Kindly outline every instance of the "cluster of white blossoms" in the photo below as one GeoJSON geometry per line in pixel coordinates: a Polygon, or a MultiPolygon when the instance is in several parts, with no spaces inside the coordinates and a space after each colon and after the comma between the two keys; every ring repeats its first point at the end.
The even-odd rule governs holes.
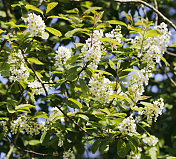
{"type": "Polygon", "coordinates": [[[8,57],[8,64],[10,64],[10,68],[11,76],[8,78],[12,81],[27,82],[27,80],[30,74],[25,65],[25,61],[22,54],[21,50],[16,51],[18,52],[15,51],[11,53],[8,57]]]}
{"type": "Polygon", "coordinates": [[[39,131],[47,131],[47,127],[46,129],[45,124],[44,122],[38,123],[29,119],[25,116],[21,116],[23,117],[20,117],[15,120],[11,123],[11,130],[12,134],[16,134],[19,131],[26,131],[26,133],[31,135],[32,136],[33,134],[37,135],[41,132],[39,131]]]}
{"type": "Polygon", "coordinates": [[[136,70],[136,74],[132,74],[129,80],[129,83],[127,89],[128,87],[128,94],[134,97],[133,98],[133,99],[135,103],[137,103],[139,98],[143,95],[144,91],[144,82],[146,86],[147,84],[148,86],[149,77],[151,77],[151,73],[145,73],[147,72],[143,69],[141,70],[136,70]]]}
{"type": "Polygon", "coordinates": [[[94,95],[96,100],[102,103],[105,102],[109,102],[110,100],[108,99],[110,95],[112,95],[114,91],[113,90],[112,83],[109,79],[104,77],[101,73],[97,73],[99,74],[95,74],[94,77],[91,77],[89,83],[90,88],[90,92],[94,95]]]}
{"type": "Polygon", "coordinates": [[[96,30],[93,33],[93,37],[91,37],[86,40],[86,44],[82,47],[81,52],[83,53],[84,61],[86,62],[91,61],[91,62],[88,67],[92,69],[93,70],[97,69],[98,65],[98,62],[99,64],[101,58],[102,52],[104,48],[101,41],[98,40],[98,39],[103,37],[103,32],[101,29],[100,31],[96,30]]]}
{"type": "Polygon", "coordinates": [[[132,150],[128,156],[127,154],[127,159],[141,159],[141,153],[139,153],[143,150],[139,147],[138,148],[138,153],[136,155],[132,150]]]}
{"type": "Polygon", "coordinates": [[[56,56],[55,57],[56,61],[54,65],[56,66],[54,67],[58,67],[61,63],[63,65],[64,64],[65,65],[67,60],[71,57],[71,54],[72,50],[70,49],[65,48],[67,47],[61,46],[60,46],[56,52],[56,56]]]}
{"type": "MultiPolygon", "coordinates": [[[[43,88],[41,83],[39,81],[35,80],[32,82],[28,82],[28,87],[32,89],[33,93],[34,94],[39,95],[45,92],[44,88],[43,88]]],[[[48,90],[49,86],[48,84],[46,85],[45,86],[46,90],[48,90]]]]}
{"type": "Polygon", "coordinates": [[[69,150],[64,152],[63,155],[63,159],[75,159],[75,155],[74,155],[72,150],[70,148],[69,150]]]}
{"type": "Polygon", "coordinates": [[[7,122],[6,121],[0,121],[0,127],[2,131],[3,129],[3,131],[6,136],[8,131],[7,122]]]}
{"type": "Polygon", "coordinates": [[[29,32],[30,32],[32,36],[36,36],[40,34],[42,34],[40,35],[44,34],[45,28],[45,24],[40,15],[37,15],[33,13],[29,13],[28,16],[28,18],[26,19],[28,23],[29,32]]]}
{"type": "Polygon", "coordinates": [[[152,107],[148,106],[145,106],[143,110],[142,111],[138,111],[139,114],[142,115],[143,115],[143,114],[147,116],[147,121],[150,125],[152,122],[153,117],[154,119],[155,123],[159,115],[162,115],[162,112],[164,108],[164,103],[162,98],[161,98],[159,99],[158,100],[153,102],[153,106],[152,107]]]}
{"type": "Polygon", "coordinates": [[[155,146],[158,142],[158,138],[156,138],[156,137],[152,135],[149,137],[147,137],[147,134],[143,134],[142,137],[142,141],[149,146],[155,146]]]}
{"type": "MultiPolygon", "coordinates": [[[[105,34],[105,37],[116,41],[116,42],[121,43],[122,41],[122,37],[123,37],[121,33],[121,26],[117,25],[115,29],[114,29],[110,32],[105,34]]],[[[113,44],[111,44],[112,46],[112,51],[114,47],[115,50],[116,48],[117,50],[117,46],[113,44]]]]}
{"type": "Polygon", "coordinates": [[[140,51],[138,55],[138,57],[142,57],[142,61],[143,63],[147,63],[146,69],[149,70],[153,69],[156,63],[159,63],[161,58],[166,50],[167,46],[168,47],[171,34],[169,30],[168,32],[167,26],[163,21],[159,26],[155,26],[154,29],[160,35],[157,35],[153,37],[147,37],[147,33],[145,32],[142,33],[145,35],[140,34],[140,36],[136,36],[136,38],[132,41],[135,45],[136,43],[136,48],[140,51]]]}
{"type": "Polygon", "coordinates": [[[135,121],[132,116],[132,115],[129,117],[125,118],[122,122],[122,124],[121,122],[117,128],[119,129],[119,130],[123,135],[131,133],[135,133],[136,131],[136,125],[135,121]]]}

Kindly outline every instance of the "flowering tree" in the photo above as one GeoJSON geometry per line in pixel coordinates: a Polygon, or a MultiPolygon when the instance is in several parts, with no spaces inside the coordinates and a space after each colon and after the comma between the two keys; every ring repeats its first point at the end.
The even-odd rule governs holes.
{"type": "Polygon", "coordinates": [[[8,32],[4,29],[0,30],[2,42],[1,49],[1,68],[0,73],[7,80],[2,86],[0,105],[1,107],[0,122],[2,143],[4,147],[9,147],[8,151],[3,151],[9,158],[14,150],[13,156],[25,158],[34,157],[81,158],[81,157],[89,145],[92,152],[96,154],[97,150],[102,154],[106,154],[110,149],[112,144],[116,144],[117,154],[118,158],[157,158],[159,154],[158,138],[150,134],[150,128],[153,122],[157,121],[158,116],[162,114],[164,107],[164,102],[162,98],[155,100],[150,96],[146,96],[144,86],[147,86],[152,73],[157,69],[156,65],[162,62],[167,66],[167,62],[163,55],[168,47],[171,34],[164,22],[158,25],[148,20],[140,18],[135,23],[130,15],[125,14],[126,18],[131,22],[128,24],[118,20],[113,20],[101,21],[104,13],[99,7],[91,7],[81,12],[77,9],[68,10],[65,14],[55,15],[50,16],[51,10],[58,6],[58,2],[45,3],[45,10],[41,10],[33,5],[25,3],[13,4],[12,7],[21,7],[22,18],[16,23],[11,21],[4,24],[12,29],[8,32]],[[58,30],[52,27],[46,25],[47,21],[54,18],[62,19],[69,23],[71,29],[64,35],[58,30]],[[66,40],[70,42],[76,38],[79,38],[79,42],[74,41],[74,47],[70,49],[63,45],[54,50],[51,41],[60,42],[66,40]],[[90,20],[87,26],[87,20],[90,20]]]}

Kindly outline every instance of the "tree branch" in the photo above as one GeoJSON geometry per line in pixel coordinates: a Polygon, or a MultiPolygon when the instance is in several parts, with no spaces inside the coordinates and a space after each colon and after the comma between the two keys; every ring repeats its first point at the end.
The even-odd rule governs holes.
{"type": "Polygon", "coordinates": [[[7,135],[7,138],[11,141],[9,142],[13,143],[14,146],[21,151],[33,154],[41,156],[45,157],[43,156],[50,156],[57,157],[60,155],[56,154],[47,154],[39,153],[31,150],[20,148],[22,147],[17,146],[15,142],[13,141],[11,137],[7,135]]]}
{"type": "MultiPolygon", "coordinates": [[[[155,14],[155,24],[157,27],[158,21],[158,14],[155,14]]],[[[153,0],[155,8],[158,10],[158,7],[157,0],[153,0]]]]}

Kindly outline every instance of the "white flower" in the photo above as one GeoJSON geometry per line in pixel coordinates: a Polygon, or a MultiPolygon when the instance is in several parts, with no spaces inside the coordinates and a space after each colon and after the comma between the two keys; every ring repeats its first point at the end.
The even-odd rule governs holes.
{"type": "Polygon", "coordinates": [[[122,122],[122,124],[121,122],[117,128],[119,129],[119,130],[124,136],[124,134],[135,133],[136,131],[136,126],[135,121],[132,116],[125,118],[122,122]]]}
{"type": "Polygon", "coordinates": [[[32,36],[36,36],[40,34],[44,33],[45,29],[45,24],[40,15],[37,15],[33,13],[29,13],[28,16],[29,17],[25,20],[28,22],[29,33],[30,32],[32,36]]]}
{"type": "Polygon", "coordinates": [[[27,80],[30,74],[28,70],[25,65],[25,61],[22,54],[21,50],[16,51],[18,52],[15,51],[11,53],[8,57],[8,63],[10,64],[10,68],[11,76],[8,78],[12,81],[27,82],[27,80]]]}
{"type": "Polygon", "coordinates": [[[71,49],[67,49],[66,47],[62,46],[61,47],[60,46],[56,52],[56,54],[55,59],[56,57],[55,67],[57,67],[61,64],[66,64],[66,62],[71,56],[71,51],[72,53],[71,49]]]}
{"type": "Polygon", "coordinates": [[[69,150],[64,152],[63,155],[63,159],[75,159],[75,157],[72,150],[70,148],[69,150]]]}
{"type": "Polygon", "coordinates": [[[54,112],[54,111],[58,111],[60,110],[56,107],[54,107],[50,110],[54,112]]]}
{"type": "Polygon", "coordinates": [[[104,77],[100,72],[99,74],[95,74],[95,75],[93,78],[92,76],[89,82],[90,90],[90,91],[95,97],[98,101],[102,103],[105,102],[109,102],[110,100],[108,99],[111,94],[113,94],[112,82],[108,79],[104,77]]]}
{"type": "Polygon", "coordinates": [[[147,137],[147,134],[143,134],[142,137],[142,141],[146,144],[150,146],[155,146],[158,142],[158,138],[156,138],[156,137],[152,135],[149,137],[147,137]]]}

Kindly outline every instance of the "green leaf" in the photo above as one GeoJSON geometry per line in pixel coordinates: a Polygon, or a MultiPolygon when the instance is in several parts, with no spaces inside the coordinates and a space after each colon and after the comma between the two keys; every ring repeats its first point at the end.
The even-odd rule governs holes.
{"type": "Polygon", "coordinates": [[[7,109],[9,113],[15,113],[16,112],[12,105],[7,105],[7,109]]]}
{"type": "Polygon", "coordinates": [[[147,32],[146,37],[154,37],[158,35],[160,35],[159,31],[155,30],[149,30],[151,31],[147,32]]]}
{"type": "Polygon", "coordinates": [[[121,71],[133,72],[138,73],[139,71],[135,69],[126,69],[121,71]]]}
{"type": "Polygon", "coordinates": [[[22,104],[17,106],[16,105],[15,110],[18,112],[23,112],[30,113],[31,112],[29,108],[35,108],[35,106],[28,104],[22,104]]]}
{"type": "Polygon", "coordinates": [[[29,143],[28,144],[33,146],[36,145],[40,144],[40,140],[31,140],[27,142],[29,143]]]}
{"type": "Polygon", "coordinates": [[[124,141],[121,139],[119,139],[117,143],[117,152],[120,158],[121,156],[123,158],[124,156],[125,158],[128,153],[127,145],[126,145],[125,141],[124,141]]]}
{"type": "Polygon", "coordinates": [[[60,37],[61,35],[62,37],[62,33],[60,31],[50,27],[46,27],[45,29],[49,32],[56,36],[60,37]]]}
{"type": "Polygon", "coordinates": [[[50,17],[46,17],[48,18],[46,19],[55,18],[66,20],[72,23],[74,22],[70,19],[65,17],[59,16],[48,16],[50,17]]]}
{"type": "Polygon", "coordinates": [[[49,12],[58,5],[58,2],[52,2],[47,5],[46,14],[49,12]]]}
{"type": "Polygon", "coordinates": [[[47,133],[47,131],[43,132],[43,133],[40,138],[40,143],[42,144],[44,140],[47,133]]]}
{"type": "Polygon", "coordinates": [[[97,72],[108,75],[113,76],[111,73],[101,70],[94,70],[92,71],[97,72]]]}
{"type": "Polygon", "coordinates": [[[143,100],[151,98],[151,96],[142,96],[137,100],[143,100]]]}
{"type": "Polygon", "coordinates": [[[125,17],[128,19],[131,24],[133,24],[133,20],[132,16],[126,13],[124,13],[125,17]]]}
{"type": "Polygon", "coordinates": [[[166,59],[162,56],[161,55],[161,60],[165,63],[166,67],[168,63],[167,63],[166,59]]]}
{"type": "Polygon", "coordinates": [[[96,140],[91,147],[92,153],[95,154],[99,147],[101,143],[101,141],[100,140],[96,140]]]}
{"type": "Polygon", "coordinates": [[[68,98],[68,100],[74,103],[81,109],[82,108],[82,104],[78,101],[72,98],[68,98]]]}
{"type": "Polygon", "coordinates": [[[132,100],[129,98],[122,96],[121,96],[117,94],[113,94],[109,96],[109,99],[117,98],[120,99],[124,99],[128,101],[130,103],[132,103],[132,100]]]}
{"type": "Polygon", "coordinates": [[[154,105],[152,103],[146,102],[140,102],[140,104],[141,104],[152,109],[154,108],[154,105]]]}
{"type": "Polygon", "coordinates": [[[92,7],[83,12],[83,14],[89,14],[90,12],[94,13],[95,10],[101,10],[103,8],[101,7],[92,7]]]}
{"type": "Polygon", "coordinates": [[[69,58],[66,62],[66,65],[68,65],[68,64],[76,62],[76,61],[80,56],[80,54],[76,54],[78,55],[74,55],[69,58]]]}
{"type": "Polygon", "coordinates": [[[79,12],[80,11],[76,8],[73,9],[65,11],[67,12],[65,13],[74,13],[78,14],[79,12]]]}
{"type": "Polygon", "coordinates": [[[103,18],[104,11],[103,11],[101,12],[100,12],[95,16],[94,21],[94,25],[101,20],[102,16],[103,18]]]}
{"type": "Polygon", "coordinates": [[[103,154],[107,152],[108,152],[109,148],[109,146],[107,142],[106,141],[102,141],[99,148],[100,153],[103,154]]]}
{"type": "Polygon", "coordinates": [[[109,59],[109,63],[111,68],[116,71],[114,63],[109,59]]]}
{"type": "Polygon", "coordinates": [[[123,22],[118,20],[110,20],[106,22],[109,22],[107,23],[118,25],[122,25],[127,27],[126,23],[123,22]]]}
{"type": "Polygon", "coordinates": [[[11,28],[17,28],[24,27],[28,27],[24,25],[17,25],[13,22],[8,22],[4,24],[7,25],[11,26],[11,28]]]}
{"type": "Polygon", "coordinates": [[[28,9],[30,9],[38,12],[42,14],[44,13],[39,9],[32,5],[27,4],[25,7],[28,9]]]}
{"type": "Polygon", "coordinates": [[[83,93],[83,94],[87,94],[88,91],[89,93],[89,88],[86,83],[85,83],[83,79],[79,79],[80,86],[83,93]]]}
{"type": "Polygon", "coordinates": [[[71,37],[77,32],[90,32],[90,30],[86,29],[78,28],[76,28],[72,30],[67,32],[65,35],[67,37],[71,37]]]}
{"type": "Polygon", "coordinates": [[[0,30],[0,34],[4,32],[7,32],[1,29],[0,30]]]}
{"type": "Polygon", "coordinates": [[[43,118],[48,119],[48,114],[45,112],[36,112],[34,116],[33,115],[32,119],[40,118],[43,118]]]}
{"type": "Polygon", "coordinates": [[[44,63],[43,63],[34,57],[30,58],[26,58],[29,59],[27,60],[34,63],[38,65],[44,65],[44,63]]]}
{"type": "Polygon", "coordinates": [[[112,39],[106,38],[99,38],[98,41],[102,41],[107,42],[111,44],[115,44],[116,45],[121,46],[123,45],[118,42],[112,39]]]}

